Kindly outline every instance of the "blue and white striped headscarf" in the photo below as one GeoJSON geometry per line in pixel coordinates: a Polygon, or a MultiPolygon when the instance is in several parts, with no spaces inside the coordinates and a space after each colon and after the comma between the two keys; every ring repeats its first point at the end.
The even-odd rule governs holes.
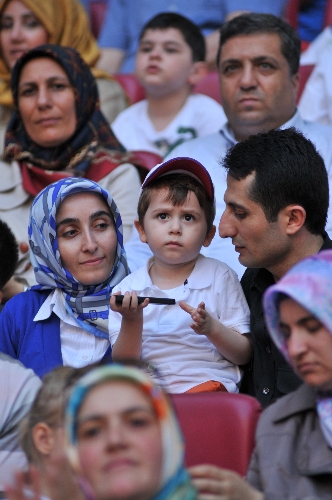
{"type": "Polygon", "coordinates": [[[36,280],[39,284],[30,289],[35,290],[43,290],[59,288],[63,291],[67,310],[80,326],[97,337],[108,338],[108,333],[97,326],[100,320],[107,320],[109,312],[109,302],[112,289],[129,273],[123,242],[122,220],[116,205],[110,194],[93,181],[81,178],[71,178],[67,177],[48,186],[36,196],[32,204],[30,212],[30,221],[28,230],[30,249],[30,258],[34,269],[36,280]],[[102,283],[95,285],[84,285],[79,282],[62,266],[56,233],[56,214],[59,206],[66,196],[80,192],[89,192],[101,194],[110,208],[114,220],[117,236],[117,246],[114,264],[110,276],[102,283]]]}

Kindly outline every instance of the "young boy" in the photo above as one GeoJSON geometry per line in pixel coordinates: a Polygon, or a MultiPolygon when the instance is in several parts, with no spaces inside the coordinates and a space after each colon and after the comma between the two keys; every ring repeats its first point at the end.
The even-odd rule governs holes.
{"type": "Polygon", "coordinates": [[[141,357],[156,366],[169,392],[174,393],[219,390],[237,392],[240,379],[240,369],[235,365],[248,363],[251,356],[251,344],[246,334],[249,330],[249,310],[236,274],[225,263],[199,255],[201,247],[209,245],[215,233],[213,222],[215,213],[213,184],[207,170],[198,162],[190,158],[175,158],[153,168],[143,183],[138,208],[138,220],[134,221],[141,240],[149,245],[154,255],[146,265],[125,278],[113,291],[125,293],[122,306],[115,303],[115,295],[111,299],[111,309],[109,317],[109,332],[113,350],[113,359],[141,357]],[[139,306],[136,295],[176,299],[176,305],[161,305],[149,304],[147,299],[139,306]]]}
{"type": "Polygon", "coordinates": [[[112,129],[122,144],[129,150],[147,150],[158,154],[164,157],[175,147],[186,140],[199,136],[217,132],[226,120],[222,107],[214,100],[202,94],[191,94],[192,87],[206,76],[207,67],[205,61],[205,43],[204,38],[198,27],[188,19],[178,14],[172,13],[162,13],[151,19],[144,27],[140,36],[139,46],[136,58],[136,76],[146,92],[146,99],[137,103],[120,113],[112,124],[112,129]]]}

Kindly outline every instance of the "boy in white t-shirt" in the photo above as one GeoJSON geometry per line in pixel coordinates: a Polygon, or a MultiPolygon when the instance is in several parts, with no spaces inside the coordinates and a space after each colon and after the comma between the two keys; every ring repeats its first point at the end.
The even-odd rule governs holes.
{"type": "Polygon", "coordinates": [[[134,222],[142,241],[149,245],[154,255],[144,266],[128,276],[112,290],[116,293],[125,292],[122,305],[117,305],[115,295],[111,299],[111,310],[109,316],[109,328],[110,340],[113,347],[113,359],[130,358],[142,358],[156,366],[168,391],[174,393],[218,390],[237,392],[241,374],[237,365],[247,363],[251,357],[251,342],[246,334],[249,330],[249,310],[237,276],[232,269],[218,260],[204,257],[200,253],[201,247],[209,245],[215,233],[213,222],[215,214],[213,183],[207,170],[198,162],[190,158],[175,158],[153,168],[144,181],[138,207],[138,219],[134,222]],[[138,306],[138,296],[145,296],[175,299],[175,305],[155,305],[146,300],[138,306]]]}
{"type": "Polygon", "coordinates": [[[151,19],[143,28],[136,57],[136,76],[146,92],[146,99],[131,106],[119,114],[112,124],[112,129],[119,140],[129,150],[147,150],[165,156],[175,147],[186,140],[217,132],[226,120],[222,106],[210,97],[200,94],[191,94],[192,87],[205,77],[207,70],[205,59],[205,41],[200,29],[188,19],[176,13],[162,13],[151,19]]]}

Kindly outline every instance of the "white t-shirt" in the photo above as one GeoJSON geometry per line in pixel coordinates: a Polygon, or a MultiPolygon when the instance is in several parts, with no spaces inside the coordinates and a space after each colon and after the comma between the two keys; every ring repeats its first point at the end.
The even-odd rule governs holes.
{"type": "MultiPolygon", "coordinates": [[[[218,319],[227,327],[242,333],[249,333],[249,310],[241,286],[235,273],[225,263],[200,255],[191,274],[183,285],[171,290],[161,290],[153,284],[148,271],[153,262],[153,258],[144,266],[125,278],[120,284],[113,288],[113,292],[137,291],[138,295],[171,298],[176,299],[176,304],[171,306],[150,304],[143,310],[143,327],[142,358],[155,365],[168,392],[181,393],[204,382],[211,380],[222,382],[229,392],[238,392],[238,384],[241,378],[241,373],[238,367],[224,358],[206,336],[197,334],[189,327],[192,322],[191,316],[180,308],[178,301],[183,300],[195,308],[203,300],[207,310],[213,317],[218,319]]],[[[121,315],[110,310],[109,321],[109,331],[111,344],[115,344],[121,325],[121,315]]]]}
{"type": "Polygon", "coordinates": [[[113,122],[111,126],[113,131],[121,143],[129,150],[147,150],[158,154],[164,157],[167,154],[176,146],[187,140],[217,132],[226,121],[226,118],[222,106],[213,99],[207,96],[200,94],[191,94],[180,111],[167,127],[161,131],[156,131],[147,113],[148,105],[147,100],[141,101],[131,106],[119,114],[113,122]]]}

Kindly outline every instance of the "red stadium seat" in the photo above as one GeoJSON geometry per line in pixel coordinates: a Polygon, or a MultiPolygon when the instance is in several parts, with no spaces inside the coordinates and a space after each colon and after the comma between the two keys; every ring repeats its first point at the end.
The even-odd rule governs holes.
{"type": "Polygon", "coordinates": [[[236,471],[241,475],[245,475],[254,446],[255,429],[261,410],[260,404],[252,397],[240,394],[220,393],[205,393],[183,394],[171,395],[179,419],[186,443],[186,466],[201,464],[212,464],[236,471]]]}
{"type": "Polygon", "coordinates": [[[136,78],[134,74],[117,74],[113,75],[120,84],[124,90],[130,102],[130,104],[134,104],[139,101],[145,99],[145,91],[136,78]]]}
{"type": "Polygon", "coordinates": [[[297,102],[299,102],[299,100],[304,89],[306,83],[314,67],[314,65],[301,65],[299,69],[300,78],[298,94],[297,95],[297,102]]]}
{"type": "Polygon", "coordinates": [[[285,10],[285,18],[292,27],[296,30],[298,29],[298,13],[300,4],[300,0],[288,0],[285,10]]]}
{"type": "MultiPolygon", "coordinates": [[[[145,98],[145,91],[136,78],[135,74],[117,74],[114,75],[117,80],[121,85],[129,98],[131,105],[145,98]]],[[[221,101],[219,89],[219,82],[218,71],[208,73],[206,77],[194,87],[193,91],[196,93],[200,93],[209,96],[215,100],[220,103],[221,101]]]]}
{"type": "Polygon", "coordinates": [[[89,10],[91,30],[96,39],[99,34],[105,16],[107,1],[103,0],[93,0],[95,1],[90,1],[89,10]]]}
{"type": "Polygon", "coordinates": [[[221,100],[219,86],[219,76],[217,71],[213,72],[209,72],[206,77],[197,84],[194,88],[194,92],[203,94],[208,96],[214,99],[221,104],[221,100]]]}

